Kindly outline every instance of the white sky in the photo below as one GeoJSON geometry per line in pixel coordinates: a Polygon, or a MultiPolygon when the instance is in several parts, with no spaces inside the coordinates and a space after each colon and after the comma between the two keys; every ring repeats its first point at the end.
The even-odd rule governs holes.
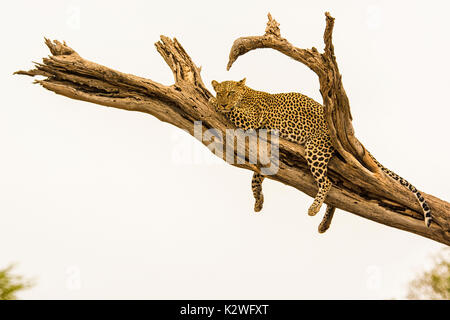
{"type": "Polygon", "coordinates": [[[260,215],[253,213],[253,200],[250,188],[251,172],[212,161],[212,155],[180,130],[145,114],[107,108],[58,96],[32,84],[32,78],[11,75],[17,69],[27,69],[49,53],[42,37],[64,40],[85,58],[122,71],[139,75],[167,84],[172,84],[172,74],[153,46],[161,34],[176,37],[202,70],[204,82],[211,88],[210,81],[247,78],[249,87],[272,92],[299,91],[321,102],[317,78],[308,68],[272,50],[254,51],[240,58],[229,73],[225,69],[229,50],[234,39],[244,35],[256,35],[264,33],[267,11],[281,24],[282,35],[298,46],[323,48],[324,11],[329,11],[336,18],[334,44],[345,87],[350,99],[357,136],[382,163],[414,183],[420,190],[450,200],[448,132],[449,103],[446,96],[450,82],[448,2],[417,1],[323,1],[319,4],[311,1],[226,1],[159,1],[154,3],[143,1],[13,1],[0,13],[3,45],[1,67],[2,104],[0,110],[0,210],[2,221],[0,236],[0,268],[11,262],[19,262],[18,273],[37,278],[37,286],[19,295],[25,299],[141,299],[202,298],[269,299],[402,298],[409,279],[429,264],[429,257],[444,246],[424,238],[372,222],[339,210],[329,231],[321,236],[316,232],[324,211],[311,218],[306,212],[313,199],[294,189],[272,181],[264,181],[265,205],[260,215]],[[184,152],[192,160],[181,163],[176,156],[184,152]]]}

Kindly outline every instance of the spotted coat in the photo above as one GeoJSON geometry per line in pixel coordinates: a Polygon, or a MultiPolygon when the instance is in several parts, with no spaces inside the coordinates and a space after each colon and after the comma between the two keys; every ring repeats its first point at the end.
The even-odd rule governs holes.
{"type": "MultiPolygon", "coordinates": [[[[246,87],[245,78],[240,81],[225,81],[220,83],[212,81],[213,86],[217,94],[216,98],[211,98],[210,102],[214,105],[217,111],[225,114],[230,121],[237,127],[245,130],[252,129],[270,129],[277,130],[280,136],[288,140],[305,146],[305,153],[308,166],[318,186],[318,191],[312,204],[307,211],[310,216],[318,213],[332,185],[327,175],[328,162],[335,152],[331,142],[329,130],[325,118],[323,106],[312,99],[300,93],[289,93],[271,94],[246,87]]],[[[415,195],[423,210],[426,225],[430,227],[431,219],[430,208],[418,190],[407,181],[383,166],[371,156],[383,172],[398,181],[415,195]]],[[[262,183],[265,177],[255,171],[252,180],[252,189],[255,200],[254,211],[261,211],[263,204],[262,183]]],[[[319,228],[319,233],[327,230],[335,211],[334,207],[328,206],[324,218],[319,228]]]]}

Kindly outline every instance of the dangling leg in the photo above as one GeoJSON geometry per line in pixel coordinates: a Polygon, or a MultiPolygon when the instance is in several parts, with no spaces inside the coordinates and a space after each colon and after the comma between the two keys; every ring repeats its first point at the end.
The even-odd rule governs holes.
{"type": "Polygon", "coordinates": [[[306,148],[306,158],[308,162],[308,165],[318,186],[319,190],[315,197],[313,204],[309,208],[308,213],[311,217],[318,213],[324,201],[327,194],[331,188],[332,184],[327,175],[327,165],[333,153],[333,150],[329,141],[325,139],[312,139],[305,144],[306,148]]]}
{"type": "Polygon", "coordinates": [[[254,211],[257,212],[261,211],[263,205],[264,197],[262,191],[262,183],[264,179],[264,177],[260,174],[256,172],[254,172],[252,179],[252,187],[253,195],[255,199],[254,211]]]}
{"type": "Polygon", "coordinates": [[[330,226],[336,207],[333,207],[329,205],[327,205],[326,211],[322,220],[318,228],[318,232],[321,233],[325,233],[323,232],[327,231],[330,226]]]}

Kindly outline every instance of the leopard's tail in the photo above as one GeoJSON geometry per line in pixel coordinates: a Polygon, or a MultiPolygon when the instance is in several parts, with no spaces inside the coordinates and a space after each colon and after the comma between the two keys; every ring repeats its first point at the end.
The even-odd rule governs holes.
{"type": "Polygon", "coordinates": [[[425,200],[424,198],[418,190],[410,183],[406,180],[390,170],[386,168],[381,164],[369,153],[368,152],[369,155],[374,161],[381,170],[405,187],[409,189],[415,196],[420,204],[424,214],[424,219],[426,227],[430,227],[432,220],[431,210],[428,204],[425,200]]]}

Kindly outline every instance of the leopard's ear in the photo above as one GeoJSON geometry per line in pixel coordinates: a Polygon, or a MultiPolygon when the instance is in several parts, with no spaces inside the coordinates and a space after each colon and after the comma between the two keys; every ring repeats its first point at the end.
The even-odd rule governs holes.
{"type": "Polygon", "coordinates": [[[217,89],[216,89],[219,83],[217,81],[213,80],[212,81],[211,83],[215,91],[217,91],[217,89]]]}
{"type": "Polygon", "coordinates": [[[242,86],[245,85],[246,79],[246,78],[241,79],[243,80],[238,81],[238,84],[242,86]]]}

